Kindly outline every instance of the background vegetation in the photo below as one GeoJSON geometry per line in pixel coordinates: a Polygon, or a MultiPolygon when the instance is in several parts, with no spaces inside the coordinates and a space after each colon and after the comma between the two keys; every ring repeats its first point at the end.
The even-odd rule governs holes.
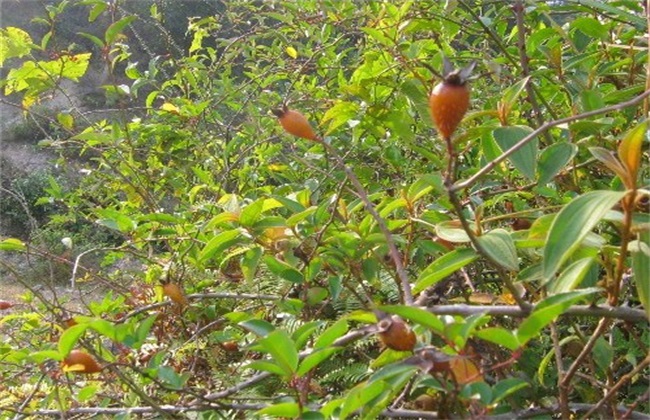
{"type": "Polygon", "coordinates": [[[210,418],[545,417],[628,418],[648,411],[648,324],[650,288],[650,234],[646,119],[649,107],[648,8],[638,1],[321,1],[211,2],[65,0],[45,4],[37,20],[4,22],[0,38],[3,103],[20,109],[25,118],[14,140],[30,141],[58,156],[51,168],[34,174],[15,170],[3,178],[1,211],[8,236],[0,241],[2,276],[25,286],[26,294],[0,300],[0,414],[4,418],[87,415],[210,418]],[[476,61],[470,109],[448,148],[433,128],[427,96],[442,74],[444,56],[460,68],[476,61]],[[305,114],[324,139],[311,142],[285,134],[271,111],[286,105],[305,114]],[[80,292],[90,286],[101,290],[89,300],[80,292]],[[53,96],[64,106],[43,108],[53,96]]]}

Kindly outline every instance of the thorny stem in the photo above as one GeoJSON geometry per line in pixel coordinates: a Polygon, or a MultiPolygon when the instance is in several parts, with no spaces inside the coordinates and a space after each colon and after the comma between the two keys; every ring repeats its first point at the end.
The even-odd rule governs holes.
{"type": "Polygon", "coordinates": [[[384,220],[377,212],[373,204],[370,200],[364,188],[350,167],[347,166],[334,147],[322,140],[321,143],[325,148],[335,159],[337,163],[344,171],[347,177],[353,185],[359,197],[365,205],[366,209],[375,220],[379,228],[385,237],[390,255],[394,263],[397,276],[401,285],[401,290],[405,304],[409,305],[413,305],[413,297],[410,283],[399,251],[393,239],[392,234],[388,228],[384,220]]]}

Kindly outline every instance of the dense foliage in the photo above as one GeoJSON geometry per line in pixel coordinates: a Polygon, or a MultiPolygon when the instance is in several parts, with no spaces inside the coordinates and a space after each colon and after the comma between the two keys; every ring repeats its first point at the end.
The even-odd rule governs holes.
{"type": "Polygon", "coordinates": [[[114,415],[156,417],[169,415],[205,417],[364,418],[412,416],[432,418],[534,415],[621,417],[648,410],[650,262],[649,174],[646,156],[649,66],[646,11],[637,1],[268,1],[210,2],[210,13],[186,21],[186,38],[178,39],[178,2],[141,2],[133,14],[123,1],[65,0],[48,5],[36,31],[10,26],[0,32],[1,83],[8,103],[15,103],[41,130],[40,146],[59,153],[58,166],[77,176],[50,176],[38,198],[30,195],[25,207],[47,206],[48,223],[35,226],[27,237],[2,239],[2,274],[30,289],[21,298],[1,301],[0,311],[0,416],[114,415]],[[430,115],[428,94],[442,76],[444,57],[460,68],[475,62],[470,109],[451,138],[441,138],[430,115]],[[34,110],[52,93],[61,94],[92,72],[106,74],[92,103],[74,101],[50,117],[34,110]],[[285,107],[303,113],[320,135],[310,141],[287,134],[271,111],[285,107]],[[70,32],[66,12],[84,16],[91,25],[70,32]],[[45,293],[62,278],[73,290],[61,296],[45,293]],[[98,286],[104,295],[86,301],[80,292],[98,286]]]}

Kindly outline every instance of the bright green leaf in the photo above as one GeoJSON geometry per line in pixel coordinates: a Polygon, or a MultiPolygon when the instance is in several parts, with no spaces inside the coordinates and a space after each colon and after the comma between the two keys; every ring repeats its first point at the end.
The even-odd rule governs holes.
{"type": "Polygon", "coordinates": [[[574,144],[563,142],[558,142],[546,147],[541,153],[538,164],[538,172],[539,174],[538,185],[544,185],[550,182],[573,158],[579,149],[574,144]]]}
{"type": "Polygon", "coordinates": [[[514,242],[509,232],[504,229],[495,229],[477,238],[483,249],[492,259],[494,262],[511,271],[519,271],[519,263],[514,242]]]}
{"type": "Polygon", "coordinates": [[[422,271],[416,282],[412,292],[416,294],[435,284],[449,275],[475,260],[479,257],[474,250],[470,248],[458,248],[444,255],[437,259],[422,271]]]}
{"type": "MultiPolygon", "coordinates": [[[[533,182],[536,176],[537,158],[537,138],[534,138],[516,152],[509,156],[509,159],[515,167],[525,176],[533,182]]],[[[496,142],[502,151],[506,151],[528,135],[533,132],[532,128],[525,126],[510,126],[508,127],[499,127],[493,131],[493,136],[496,142]]]]}
{"type": "Polygon", "coordinates": [[[572,254],[591,230],[614,205],[624,197],[625,192],[607,191],[590,191],[576,198],[563,208],[553,220],[543,252],[543,274],[545,282],[550,281],[560,267],[572,254]]]}

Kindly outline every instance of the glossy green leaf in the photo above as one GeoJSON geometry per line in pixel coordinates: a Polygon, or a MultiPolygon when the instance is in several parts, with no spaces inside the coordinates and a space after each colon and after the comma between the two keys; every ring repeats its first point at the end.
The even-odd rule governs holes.
{"type": "Polygon", "coordinates": [[[199,252],[199,261],[204,262],[214,257],[214,256],[239,242],[242,233],[237,229],[233,229],[221,232],[209,240],[203,249],[199,252]]]}
{"type": "Polygon", "coordinates": [[[348,330],[348,322],[344,319],[340,319],[334,323],[324,330],[316,340],[314,344],[314,348],[321,348],[326,347],[330,345],[337,339],[344,335],[348,330]]]}
{"type": "Polygon", "coordinates": [[[550,295],[567,292],[575,289],[582,281],[591,267],[594,260],[591,256],[587,258],[583,258],[573,263],[567,267],[565,269],[557,278],[551,280],[547,286],[547,290],[550,295]]]}
{"type": "Polygon", "coordinates": [[[286,376],[287,374],[285,370],[280,367],[277,363],[269,361],[263,360],[256,360],[252,362],[245,365],[245,369],[250,369],[269,372],[275,374],[279,376],[286,376]]]}
{"type": "Polygon", "coordinates": [[[536,336],[547,326],[570,307],[573,304],[589,295],[603,291],[598,288],[588,288],[554,295],[547,298],[538,303],[533,311],[520,325],[516,333],[518,341],[523,345],[536,336]]]}
{"type": "Polygon", "coordinates": [[[275,257],[271,255],[267,255],[264,257],[264,261],[269,270],[275,275],[290,282],[295,283],[304,283],[304,278],[302,273],[290,265],[283,261],[281,261],[275,257]]]}
{"type": "Polygon", "coordinates": [[[592,147],[588,149],[594,157],[605,165],[618,176],[622,179],[626,179],[628,175],[626,169],[617,157],[611,151],[601,147],[592,147]]]}
{"type": "Polygon", "coordinates": [[[630,242],[629,249],[632,259],[632,270],[634,274],[634,281],[639,299],[643,306],[650,321],[650,231],[646,230],[639,234],[639,239],[630,242]]]}
{"type": "Polygon", "coordinates": [[[59,338],[58,345],[58,349],[60,353],[64,355],[68,355],[75,346],[78,341],[88,328],[88,324],[79,324],[66,329],[63,332],[59,338]]]}
{"type": "Polygon", "coordinates": [[[21,240],[14,238],[6,238],[0,242],[0,251],[24,251],[26,248],[25,244],[21,240]]]}
{"type": "Polygon", "coordinates": [[[113,44],[116,40],[118,36],[124,29],[124,28],[135,20],[136,20],[136,16],[127,16],[110,25],[108,29],[106,30],[105,35],[105,40],[107,45],[113,44]]]}
{"type": "Polygon", "coordinates": [[[538,165],[538,171],[539,175],[538,182],[539,185],[544,185],[550,182],[573,158],[578,151],[578,147],[574,144],[563,142],[558,142],[546,147],[540,154],[538,165]]]}
{"type": "Polygon", "coordinates": [[[513,351],[520,347],[519,341],[516,335],[508,329],[497,327],[488,327],[474,332],[474,336],[501,346],[513,351]]]}
{"type": "Polygon", "coordinates": [[[357,410],[367,405],[371,401],[378,396],[385,390],[387,389],[387,384],[381,381],[376,381],[371,383],[363,382],[351,389],[348,393],[342,405],[339,417],[341,420],[345,420],[348,416],[357,410]]]}
{"type": "Polygon", "coordinates": [[[474,250],[470,248],[458,248],[438,258],[426,268],[422,272],[416,281],[413,289],[413,293],[418,293],[435,284],[446,277],[475,260],[479,257],[474,250]]]}
{"type": "Polygon", "coordinates": [[[300,415],[300,407],[298,403],[294,402],[283,402],[274,404],[259,410],[256,413],[257,416],[273,416],[283,418],[298,418],[300,415]]]}
{"type": "Polygon", "coordinates": [[[417,307],[404,305],[385,305],[378,308],[380,310],[392,314],[398,315],[405,319],[426,327],[436,332],[441,333],[444,329],[444,325],[440,319],[435,315],[423,309],[417,307]]]}
{"type": "Polygon", "coordinates": [[[545,282],[549,282],[561,266],[573,253],[589,233],[603,217],[625,194],[624,192],[610,191],[591,191],[576,198],[563,208],[553,220],[543,252],[543,274],[545,282]]]}
{"type": "Polygon", "coordinates": [[[285,330],[274,330],[265,336],[257,341],[264,351],[268,353],[276,364],[282,369],[285,375],[290,376],[296,372],[299,360],[298,353],[295,344],[285,330]]]}
{"type": "Polygon", "coordinates": [[[502,104],[503,108],[504,117],[508,118],[512,109],[518,100],[519,97],[525,88],[530,79],[530,76],[527,76],[513,85],[508,87],[504,90],[502,99],[500,103],[502,104]]]}
{"type": "Polygon", "coordinates": [[[342,348],[336,347],[329,347],[327,348],[323,348],[315,351],[303,359],[296,373],[299,376],[304,376],[313,369],[317,367],[321,363],[329,358],[335,353],[342,350],[342,348]]]}
{"type": "MultiPolygon", "coordinates": [[[[536,176],[537,160],[537,151],[538,143],[537,138],[534,138],[517,151],[508,157],[514,167],[530,180],[534,181],[536,176]]],[[[502,151],[506,151],[534,131],[532,128],[525,126],[510,126],[508,127],[499,127],[493,131],[493,136],[496,142],[502,151]]]]}
{"type": "Polygon", "coordinates": [[[265,337],[270,333],[275,330],[275,327],[270,323],[266,321],[258,319],[252,319],[238,323],[239,326],[261,337],[265,337]]]}
{"type": "Polygon", "coordinates": [[[503,229],[495,229],[477,238],[483,249],[492,259],[494,262],[511,271],[519,271],[519,263],[514,242],[509,232],[503,229]]]}
{"type": "Polygon", "coordinates": [[[613,362],[614,350],[612,346],[601,336],[597,339],[595,344],[592,350],[592,356],[595,363],[602,372],[606,374],[611,367],[613,362]]]}
{"type": "Polygon", "coordinates": [[[508,378],[498,382],[498,383],[493,386],[492,391],[492,399],[491,403],[496,404],[505,398],[519,390],[530,386],[530,384],[523,379],[519,378],[508,378]]]}

